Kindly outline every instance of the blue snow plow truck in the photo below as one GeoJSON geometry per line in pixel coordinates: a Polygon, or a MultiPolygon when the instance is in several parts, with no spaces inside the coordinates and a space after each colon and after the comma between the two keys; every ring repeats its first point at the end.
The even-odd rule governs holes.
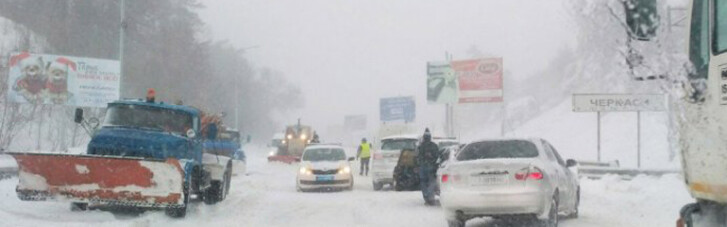
{"type": "Polygon", "coordinates": [[[72,202],[71,208],[75,210],[84,210],[91,206],[126,206],[155,209],[164,209],[170,217],[185,217],[190,198],[196,198],[208,204],[213,204],[224,200],[229,191],[233,160],[227,156],[205,151],[202,145],[207,141],[215,141],[218,135],[217,128],[222,127],[218,116],[206,116],[202,111],[189,106],[175,105],[140,100],[136,101],[117,101],[109,103],[103,123],[94,118],[84,119],[82,108],[76,110],[75,121],[80,124],[92,134],[92,138],[88,146],[86,155],[73,155],[16,153],[12,154],[19,164],[19,183],[16,191],[22,200],[44,200],[58,198],[72,202]]]}

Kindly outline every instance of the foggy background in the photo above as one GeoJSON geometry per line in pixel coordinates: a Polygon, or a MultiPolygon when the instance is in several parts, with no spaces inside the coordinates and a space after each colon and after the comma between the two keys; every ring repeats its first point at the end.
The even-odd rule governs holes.
{"type": "MultiPolygon", "coordinates": [[[[428,126],[443,132],[444,105],[427,105],[426,100],[426,61],[445,61],[445,50],[453,55],[454,60],[478,57],[504,57],[506,92],[517,87],[508,87],[508,81],[527,81],[531,78],[547,78],[551,76],[540,73],[560,49],[572,47],[577,34],[565,1],[383,1],[268,1],[260,0],[246,1],[224,0],[220,1],[203,1],[205,8],[200,11],[200,18],[208,24],[207,34],[217,40],[227,40],[239,47],[253,47],[245,51],[245,56],[257,65],[278,69],[294,84],[299,86],[306,99],[304,107],[293,114],[281,117],[280,121],[293,124],[299,116],[305,124],[310,124],[325,136],[325,128],[332,124],[343,124],[343,115],[368,114],[368,130],[375,130],[379,123],[379,98],[397,96],[414,96],[417,103],[416,121],[421,127],[428,126]]],[[[499,104],[465,104],[463,108],[500,109],[499,104]]],[[[486,112],[460,116],[457,120],[468,120],[463,118],[489,118],[486,112]]]]}

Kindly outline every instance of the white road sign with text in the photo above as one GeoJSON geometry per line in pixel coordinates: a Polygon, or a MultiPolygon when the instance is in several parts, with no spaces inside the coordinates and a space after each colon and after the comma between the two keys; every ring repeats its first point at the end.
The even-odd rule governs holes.
{"type": "Polygon", "coordinates": [[[666,111],[666,102],[664,94],[573,94],[573,112],[625,112],[648,111],[666,111]]]}

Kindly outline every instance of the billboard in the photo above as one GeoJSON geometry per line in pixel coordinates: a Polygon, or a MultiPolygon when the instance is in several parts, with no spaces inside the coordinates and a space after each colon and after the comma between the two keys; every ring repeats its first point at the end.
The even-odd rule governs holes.
{"type": "Polygon", "coordinates": [[[457,78],[449,62],[429,62],[427,65],[427,99],[429,103],[456,103],[458,100],[458,91],[457,78]]]}
{"type": "Polygon", "coordinates": [[[648,111],[666,111],[666,97],[662,94],[573,94],[573,112],[625,112],[648,111]]]}
{"type": "Polygon", "coordinates": [[[344,128],[346,132],[361,131],[367,130],[366,129],[367,123],[367,119],[366,115],[346,115],[344,118],[344,128]]]}
{"type": "Polygon", "coordinates": [[[485,58],[481,59],[476,59],[446,62],[431,62],[427,63],[427,95],[429,103],[470,103],[499,102],[503,102],[503,62],[502,58],[485,58]]]}
{"type": "Polygon", "coordinates": [[[380,120],[385,122],[388,121],[393,121],[402,120],[406,122],[413,122],[415,118],[415,102],[413,97],[409,96],[410,97],[403,97],[381,98],[380,101],[380,120]]]}
{"type": "Polygon", "coordinates": [[[120,66],[119,61],[111,60],[40,54],[22,53],[12,53],[9,60],[8,93],[8,100],[17,103],[50,104],[86,107],[106,107],[106,103],[120,99],[120,66]]]}

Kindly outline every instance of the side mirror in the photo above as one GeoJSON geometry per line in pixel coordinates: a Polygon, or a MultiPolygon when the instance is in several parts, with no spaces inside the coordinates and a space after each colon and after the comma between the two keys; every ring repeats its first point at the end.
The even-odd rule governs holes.
{"type": "Polygon", "coordinates": [[[577,165],[577,161],[576,161],[572,159],[568,159],[566,162],[566,167],[572,167],[577,165]]]}
{"type": "Polygon", "coordinates": [[[76,123],[82,123],[83,121],[83,109],[79,108],[76,108],[75,112],[75,116],[74,121],[76,123]]]}
{"type": "Polygon", "coordinates": [[[349,157],[348,159],[349,163],[350,161],[354,161],[356,159],[353,157],[349,157]]]}
{"type": "Polygon", "coordinates": [[[187,129],[186,136],[189,138],[195,138],[196,136],[196,131],[195,133],[194,129],[189,129],[188,131],[187,129]]]}
{"type": "Polygon", "coordinates": [[[91,118],[87,121],[87,123],[92,129],[97,129],[99,127],[100,123],[99,119],[95,117],[93,117],[91,118]]]}

